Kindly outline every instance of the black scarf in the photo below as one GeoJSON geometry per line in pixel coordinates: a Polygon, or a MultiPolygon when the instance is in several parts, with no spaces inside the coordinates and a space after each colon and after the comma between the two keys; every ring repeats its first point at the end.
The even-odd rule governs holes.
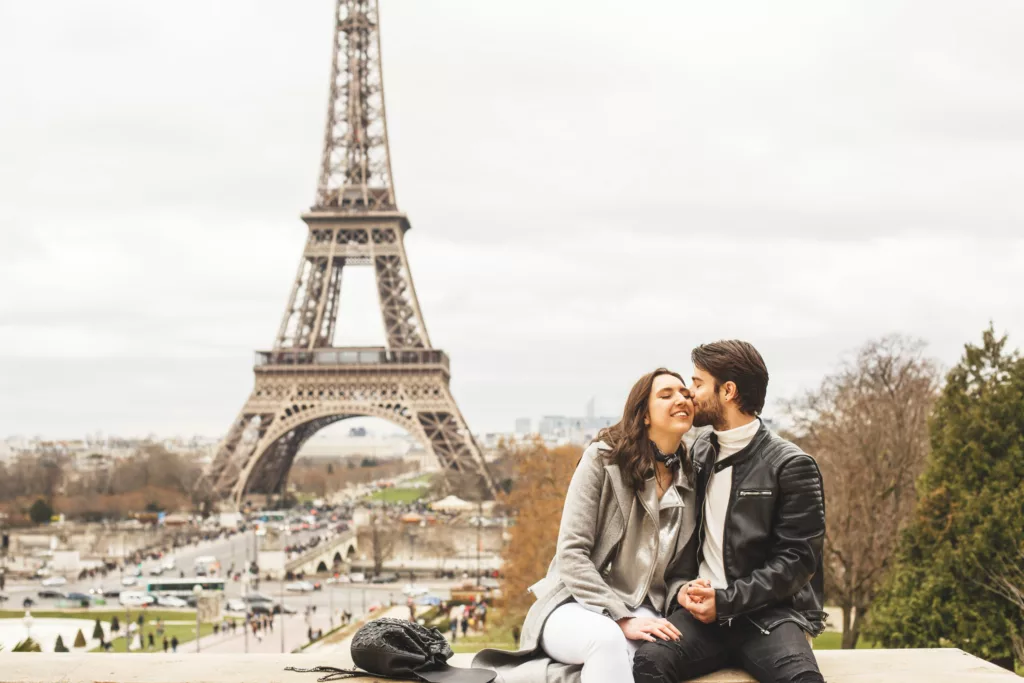
{"type": "Polygon", "coordinates": [[[683,457],[685,453],[685,446],[681,443],[674,453],[668,454],[661,452],[659,447],[652,441],[651,441],[655,454],[655,459],[659,462],[664,463],[667,468],[674,474],[678,471],[681,465],[683,457]]]}

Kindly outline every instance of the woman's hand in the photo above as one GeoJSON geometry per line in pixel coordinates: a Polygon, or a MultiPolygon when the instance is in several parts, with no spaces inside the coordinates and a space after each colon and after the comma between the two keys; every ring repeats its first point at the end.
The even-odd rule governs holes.
{"type": "Polygon", "coordinates": [[[634,640],[643,640],[653,642],[658,638],[665,640],[678,640],[681,636],[681,632],[666,619],[653,617],[628,617],[618,620],[617,622],[627,639],[634,640]]]}

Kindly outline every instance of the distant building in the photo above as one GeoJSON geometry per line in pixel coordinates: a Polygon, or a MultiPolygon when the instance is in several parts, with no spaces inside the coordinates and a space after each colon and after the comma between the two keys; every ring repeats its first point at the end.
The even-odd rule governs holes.
{"type": "Polygon", "coordinates": [[[520,436],[532,434],[532,419],[528,417],[523,418],[517,418],[515,421],[515,433],[520,436]]]}
{"type": "Polygon", "coordinates": [[[594,440],[601,429],[611,426],[618,421],[618,417],[603,416],[587,417],[551,416],[543,416],[540,421],[538,432],[545,440],[557,443],[567,443],[586,444],[594,440]]]}

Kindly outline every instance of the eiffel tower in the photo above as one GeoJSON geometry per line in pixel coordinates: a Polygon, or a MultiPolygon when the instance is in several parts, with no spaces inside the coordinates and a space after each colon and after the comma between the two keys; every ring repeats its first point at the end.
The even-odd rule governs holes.
{"type": "Polygon", "coordinates": [[[254,389],[220,445],[206,475],[216,494],[238,506],[250,494],[283,494],[291,465],[303,443],[324,426],[353,416],[381,417],[405,429],[438,459],[443,472],[462,472],[491,497],[496,489],[479,449],[450,391],[449,358],[445,352],[432,347],[416,295],[403,241],[410,222],[397,208],[390,164],[381,67],[377,0],[337,0],[328,111],[315,205],[301,217],[310,230],[272,351],[256,351],[254,389]],[[386,347],[334,347],[343,271],[354,266],[373,266],[386,336],[386,347]]]}

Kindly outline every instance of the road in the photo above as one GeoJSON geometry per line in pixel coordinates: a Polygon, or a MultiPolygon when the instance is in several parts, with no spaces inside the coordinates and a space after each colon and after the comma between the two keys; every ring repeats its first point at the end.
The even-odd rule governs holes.
{"type": "MultiPolygon", "coordinates": [[[[363,614],[373,604],[386,604],[390,600],[397,603],[404,602],[405,598],[401,593],[404,583],[380,584],[325,584],[322,590],[305,593],[294,593],[283,591],[283,583],[275,581],[259,581],[258,592],[276,601],[280,601],[297,612],[302,620],[307,608],[316,607],[315,614],[327,617],[333,611],[346,610],[357,616],[363,614]]],[[[201,542],[197,545],[175,549],[171,556],[175,559],[177,569],[163,573],[168,577],[179,577],[182,570],[188,578],[194,575],[192,569],[195,558],[205,555],[215,556],[221,566],[221,576],[233,565],[240,570],[252,558],[255,536],[250,532],[230,537],[201,542]]],[[[0,605],[0,609],[20,609],[23,597],[31,597],[35,602],[35,610],[57,607],[57,600],[38,598],[36,594],[42,587],[39,579],[29,582],[9,582],[5,593],[10,599],[0,605]]],[[[111,572],[106,578],[100,577],[80,581],[75,579],[56,589],[65,593],[78,592],[87,593],[90,588],[140,590],[146,576],[139,578],[139,586],[121,587],[119,572],[111,572]]],[[[430,583],[426,585],[435,587],[430,593],[444,599],[450,598],[449,582],[430,583]]],[[[242,588],[241,583],[228,580],[225,590],[226,599],[241,597],[242,588]]],[[[290,542],[298,544],[314,533],[326,534],[323,530],[290,535],[290,542]]],[[[150,568],[162,564],[167,558],[157,561],[144,561],[143,573],[147,576],[150,568]]],[[[109,598],[106,608],[119,607],[116,598],[109,598]]],[[[327,630],[326,621],[324,626],[314,626],[327,630]]],[[[300,630],[305,633],[305,623],[300,630]]]]}

